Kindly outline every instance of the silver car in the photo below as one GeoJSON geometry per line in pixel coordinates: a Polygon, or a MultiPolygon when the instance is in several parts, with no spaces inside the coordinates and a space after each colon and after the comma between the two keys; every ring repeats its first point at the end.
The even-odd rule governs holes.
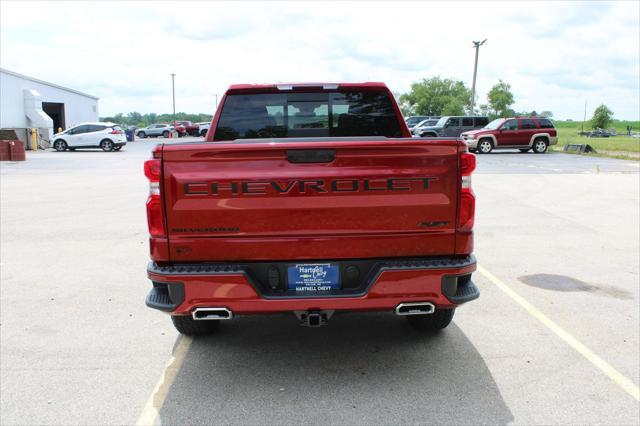
{"type": "Polygon", "coordinates": [[[162,136],[166,138],[169,138],[171,134],[175,129],[174,126],[167,124],[152,124],[145,128],[138,129],[136,134],[139,138],[154,137],[162,136]]]}

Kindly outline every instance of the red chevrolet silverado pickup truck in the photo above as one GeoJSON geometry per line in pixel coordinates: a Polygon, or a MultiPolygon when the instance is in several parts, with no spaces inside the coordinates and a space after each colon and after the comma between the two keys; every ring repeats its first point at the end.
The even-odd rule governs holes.
{"type": "Polygon", "coordinates": [[[334,313],[353,311],[384,311],[406,317],[410,324],[421,330],[439,330],[450,324],[456,307],[480,295],[470,276],[477,266],[472,252],[475,199],[470,183],[476,160],[459,138],[412,138],[390,91],[383,83],[232,85],[225,94],[204,142],[158,145],[144,167],[151,187],[147,205],[151,258],[147,271],[152,285],[145,304],[170,314],[177,331],[189,335],[209,334],[223,321],[242,315],[293,312],[303,326],[325,326],[334,313]]]}

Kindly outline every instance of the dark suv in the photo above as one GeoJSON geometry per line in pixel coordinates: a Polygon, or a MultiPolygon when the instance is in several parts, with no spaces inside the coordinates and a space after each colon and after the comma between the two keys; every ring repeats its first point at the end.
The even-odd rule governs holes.
{"type": "Polygon", "coordinates": [[[481,128],[487,125],[489,122],[488,118],[483,116],[442,116],[434,126],[418,127],[414,130],[414,135],[422,137],[459,137],[462,133],[467,131],[481,128]]]}
{"type": "Polygon", "coordinates": [[[552,122],[548,118],[525,117],[503,118],[494,120],[482,129],[465,132],[461,136],[471,152],[489,153],[494,149],[519,149],[522,153],[532,150],[536,153],[544,153],[550,145],[557,144],[558,139],[556,130],[552,122]]]}

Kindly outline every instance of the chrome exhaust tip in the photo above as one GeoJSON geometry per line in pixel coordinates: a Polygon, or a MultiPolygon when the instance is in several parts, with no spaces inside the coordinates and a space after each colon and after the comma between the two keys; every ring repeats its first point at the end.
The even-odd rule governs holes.
{"type": "Polygon", "coordinates": [[[201,307],[199,308],[195,308],[192,313],[192,318],[195,320],[229,320],[233,318],[233,314],[231,310],[221,307],[213,307],[211,308],[201,307]]]}
{"type": "Polygon", "coordinates": [[[428,302],[408,302],[406,303],[401,303],[396,307],[394,311],[396,315],[400,316],[417,315],[422,315],[433,314],[435,311],[435,307],[432,303],[428,302]]]}

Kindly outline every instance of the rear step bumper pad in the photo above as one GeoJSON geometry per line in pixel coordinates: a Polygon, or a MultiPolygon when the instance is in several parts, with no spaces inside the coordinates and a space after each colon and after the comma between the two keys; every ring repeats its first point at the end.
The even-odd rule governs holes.
{"type": "Polygon", "coordinates": [[[459,304],[465,303],[477,299],[480,295],[480,291],[473,281],[470,274],[462,276],[445,276],[442,280],[442,291],[446,298],[450,300],[452,303],[459,304]]]}
{"type": "Polygon", "coordinates": [[[179,282],[169,283],[153,282],[153,287],[148,294],[146,298],[145,303],[148,307],[166,312],[170,312],[174,310],[183,302],[185,297],[184,284],[179,282]]]}

